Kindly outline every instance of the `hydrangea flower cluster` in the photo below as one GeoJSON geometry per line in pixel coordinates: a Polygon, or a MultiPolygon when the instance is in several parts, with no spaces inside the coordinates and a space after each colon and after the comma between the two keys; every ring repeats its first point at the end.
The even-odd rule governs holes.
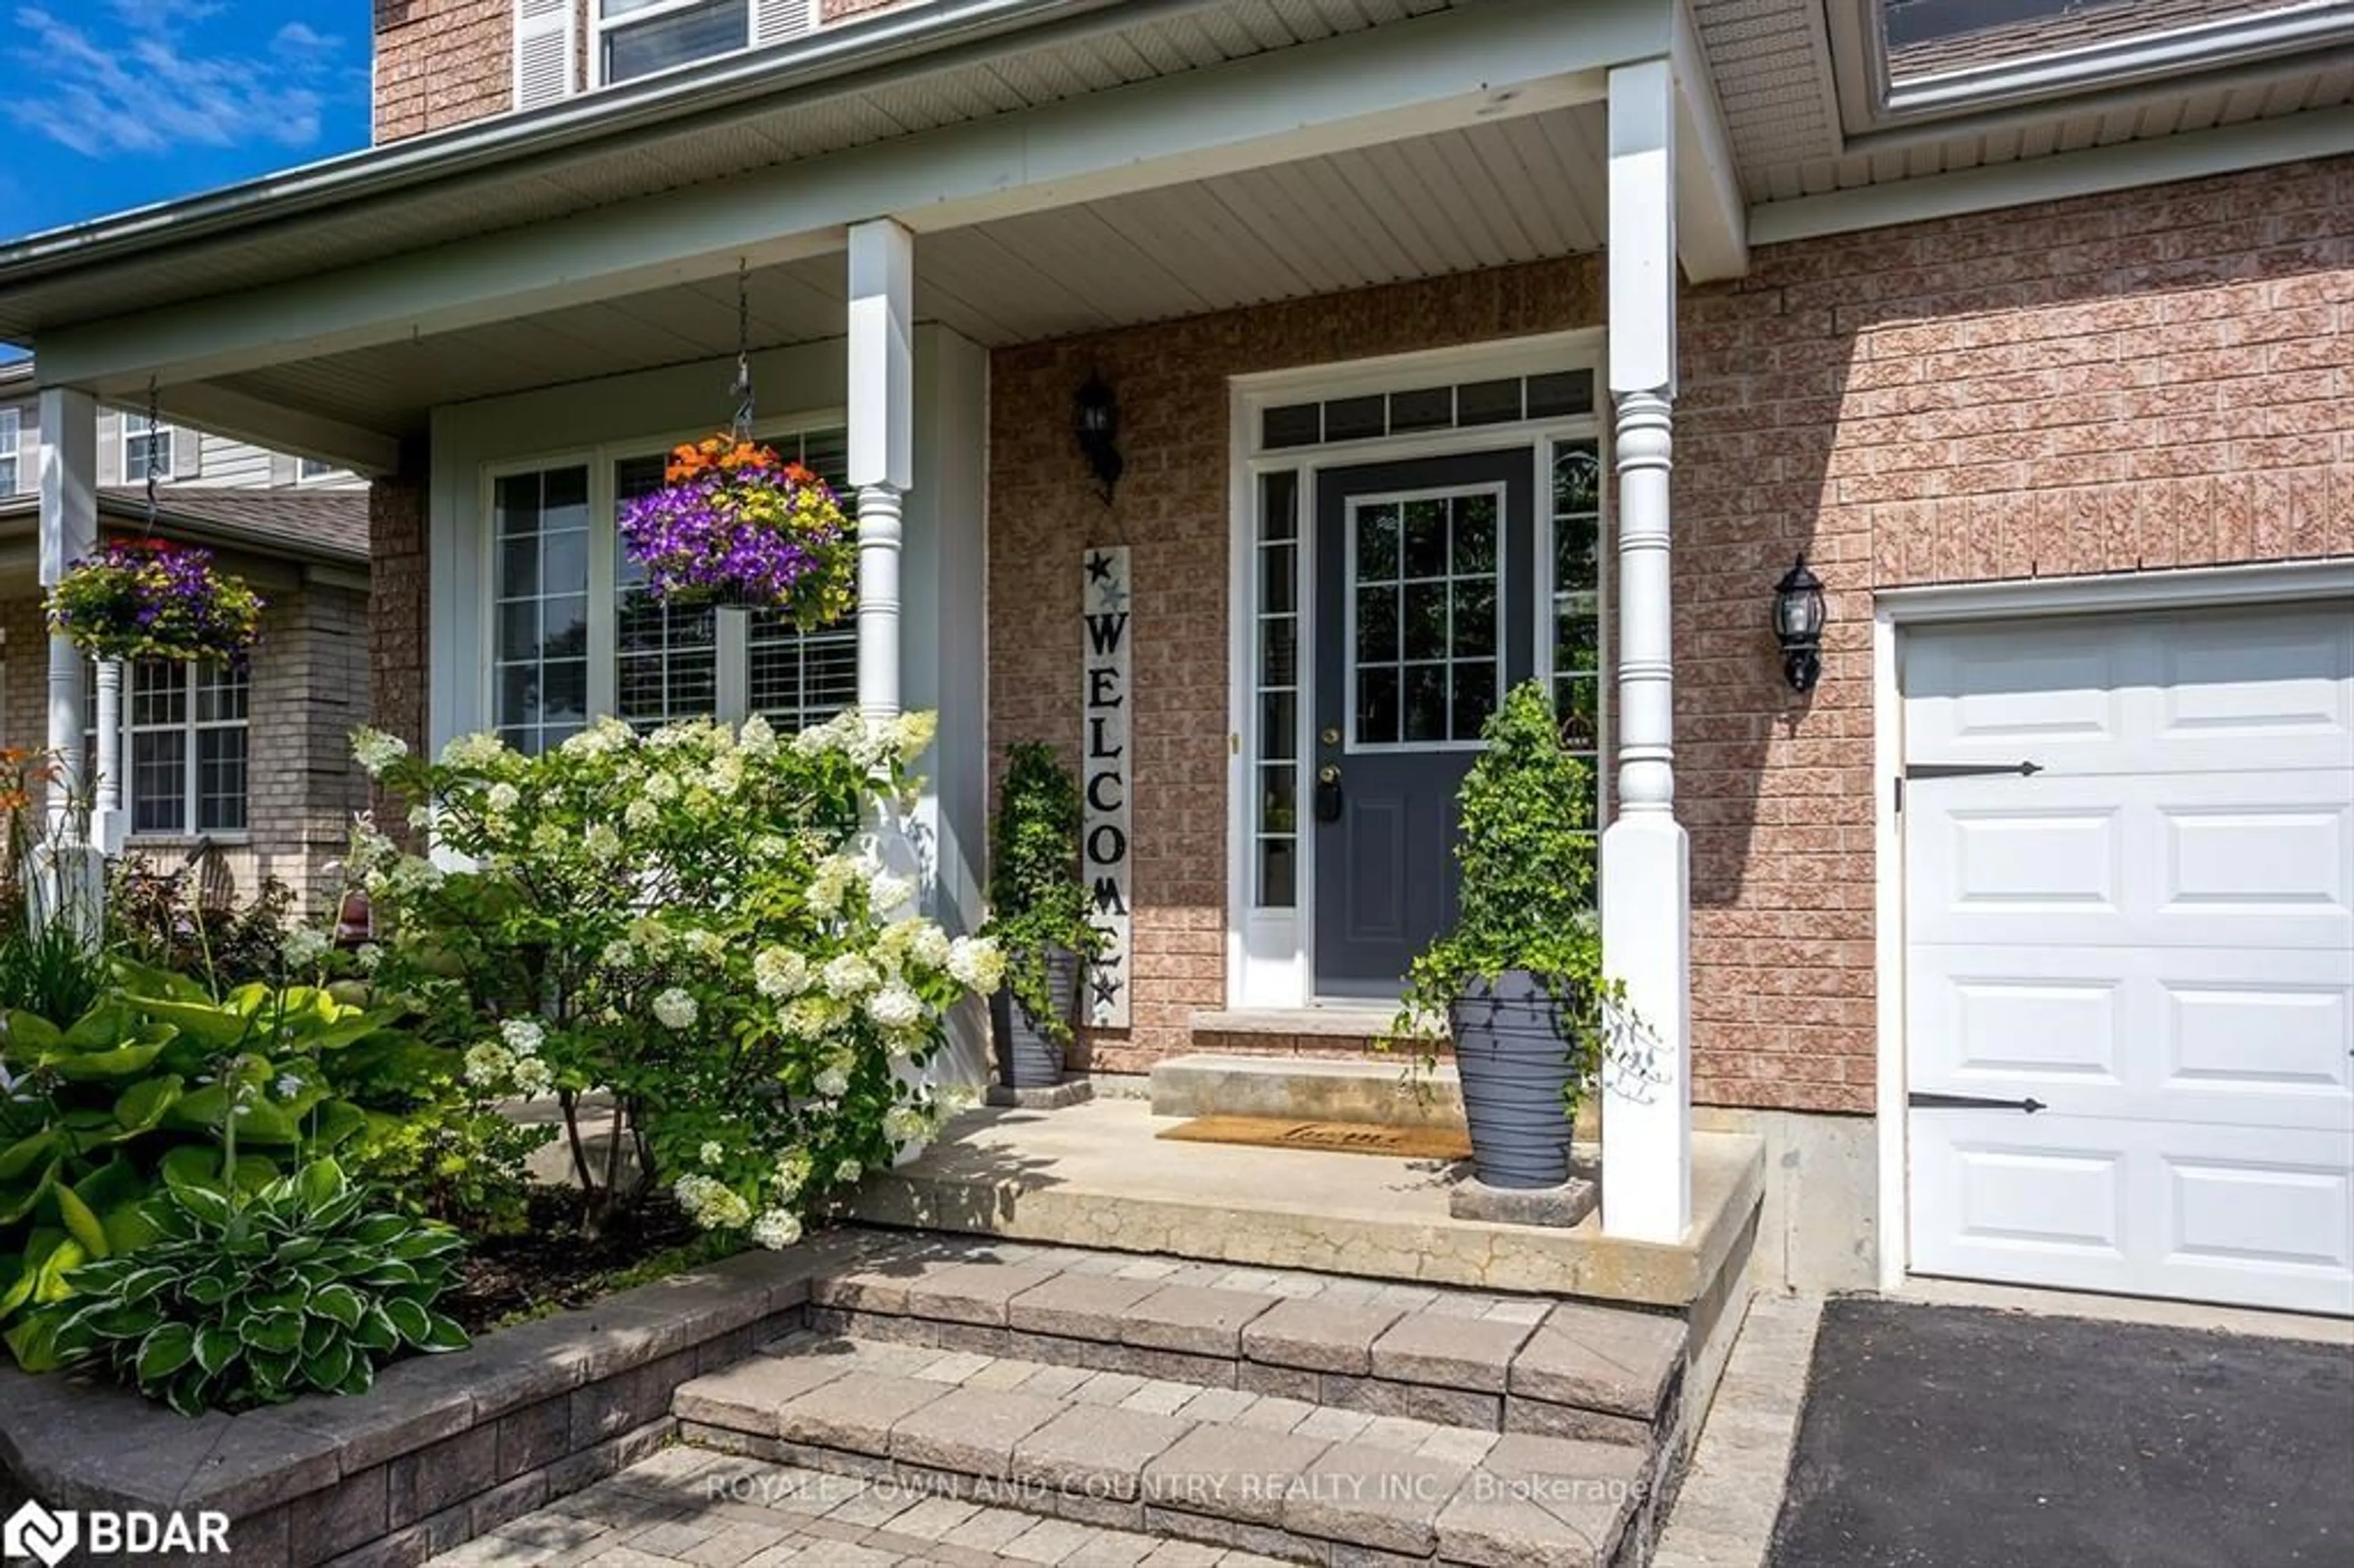
{"type": "Polygon", "coordinates": [[[710,599],[781,609],[805,629],[837,620],[855,603],[855,530],[829,486],[807,468],[783,461],[772,449],[723,435],[677,448],[666,468],[664,486],[625,504],[616,522],[629,556],[644,567],[651,588],[667,599],[710,599]]]}
{"type": "MultiPolygon", "coordinates": [[[[910,765],[934,739],[929,715],[873,724],[851,713],[788,738],[757,718],[737,729],[704,719],[642,734],[604,719],[539,756],[523,756],[490,736],[459,737],[429,762],[380,735],[358,736],[355,754],[388,789],[429,805],[435,859],[408,854],[365,820],[355,832],[349,867],[377,899],[387,935],[376,983],[405,988],[448,1015],[447,1038],[464,1052],[468,1084],[487,1095],[570,1089],[563,1103],[599,1090],[622,1109],[656,1182],[704,1226],[748,1232],[760,1245],[791,1245],[807,1204],[924,1145],[965,1100],[928,1082],[925,1068],[947,1036],[949,1012],[1002,982],[1005,961],[993,940],[952,935],[916,910],[917,887],[872,826],[907,800],[910,765]]],[[[593,1194],[606,1173],[584,1167],[575,1180],[593,1194]]]]}
{"type": "Polygon", "coordinates": [[[182,661],[239,658],[257,641],[264,602],[240,577],[217,570],[209,551],[146,538],[110,540],[93,554],[71,564],[48,596],[47,611],[51,628],[96,658],[122,660],[157,658],[182,661]]]}

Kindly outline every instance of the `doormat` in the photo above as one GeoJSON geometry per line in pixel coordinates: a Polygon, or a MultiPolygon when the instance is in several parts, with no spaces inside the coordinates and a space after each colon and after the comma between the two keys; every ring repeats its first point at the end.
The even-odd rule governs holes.
{"type": "Polygon", "coordinates": [[[1396,1127],[1388,1125],[1219,1115],[1191,1119],[1156,1135],[1166,1139],[1356,1153],[1399,1158],[1454,1160],[1469,1159],[1471,1151],[1467,1133],[1459,1128],[1396,1127]]]}

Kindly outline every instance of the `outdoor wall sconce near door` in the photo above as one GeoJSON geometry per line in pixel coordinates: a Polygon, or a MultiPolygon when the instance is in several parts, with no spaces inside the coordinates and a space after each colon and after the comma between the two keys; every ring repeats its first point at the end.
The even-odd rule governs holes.
{"type": "Polygon", "coordinates": [[[1092,372],[1075,397],[1075,433],[1076,441],[1097,481],[1100,497],[1108,507],[1112,503],[1114,491],[1124,469],[1124,460],[1118,449],[1118,408],[1113,391],[1097,372],[1092,372]]]}
{"type": "Polygon", "coordinates": [[[1821,634],[1826,617],[1823,585],[1808,568],[1803,553],[1775,588],[1774,625],[1782,652],[1786,676],[1792,688],[1803,694],[1813,689],[1819,676],[1821,634]]]}

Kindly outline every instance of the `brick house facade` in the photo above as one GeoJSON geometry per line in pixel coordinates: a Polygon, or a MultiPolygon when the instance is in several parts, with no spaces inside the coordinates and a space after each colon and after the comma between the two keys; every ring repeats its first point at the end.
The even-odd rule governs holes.
{"type": "MultiPolygon", "coordinates": [[[[1675,477],[1678,803],[1693,842],[1694,1097],[1708,1105],[1869,1112],[1875,1073],[1871,633],[1873,591],[1904,586],[2354,554],[2354,349],[2341,326],[2354,305],[2354,158],[1759,249],[1748,279],[1687,296],[1675,477]],[[1831,588],[1822,684],[1806,699],[1790,693],[1762,634],[1762,589],[1803,549],[1831,588]]],[[[1061,630],[1077,615],[1069,561],[1083,545],[1128,543],[1138,562],[1135,1028],[1088,1041],[1090,1062],[1123,1073],[1193,1046],[1193,1015],[1225,1006],[1227,637],[1227,377],[1329,359],[1337,343],[1360,358],[1601,324],[1600,267],[1575,258],[999,351],[992,360],[991,720],[993,750],[1029,736],[1078,737],[1080,694],[1061,630]],[[1064,404],[1092,366],[1120,387],[1129,467],[1112,511],[1097,503],[1063,425],[1064,404]]]]}

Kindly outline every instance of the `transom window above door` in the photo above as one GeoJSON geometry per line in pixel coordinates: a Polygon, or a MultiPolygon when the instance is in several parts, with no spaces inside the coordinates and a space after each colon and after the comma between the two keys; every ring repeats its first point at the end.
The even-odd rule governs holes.
{"type": "MultiPolygon", "coordinates": [[[[595,713],[610,713],[642,730],[705,715],[738,722],[757,713],[787,733],[822,722],[856,702],[856,630],[851,619],[806,633],[775,611],[710,605],[668,605],[646,588],[642,569],[616,546],[615,509],[662,484],[668,454],[657,448],[494,477],[491,499],[493,661],[490,698],[493,727],[511,746],[534,753],[578,733],[595,713]]],[[[844,431],[832,427],[758,438],[822,476],[850,506],[844,431]]]]}

